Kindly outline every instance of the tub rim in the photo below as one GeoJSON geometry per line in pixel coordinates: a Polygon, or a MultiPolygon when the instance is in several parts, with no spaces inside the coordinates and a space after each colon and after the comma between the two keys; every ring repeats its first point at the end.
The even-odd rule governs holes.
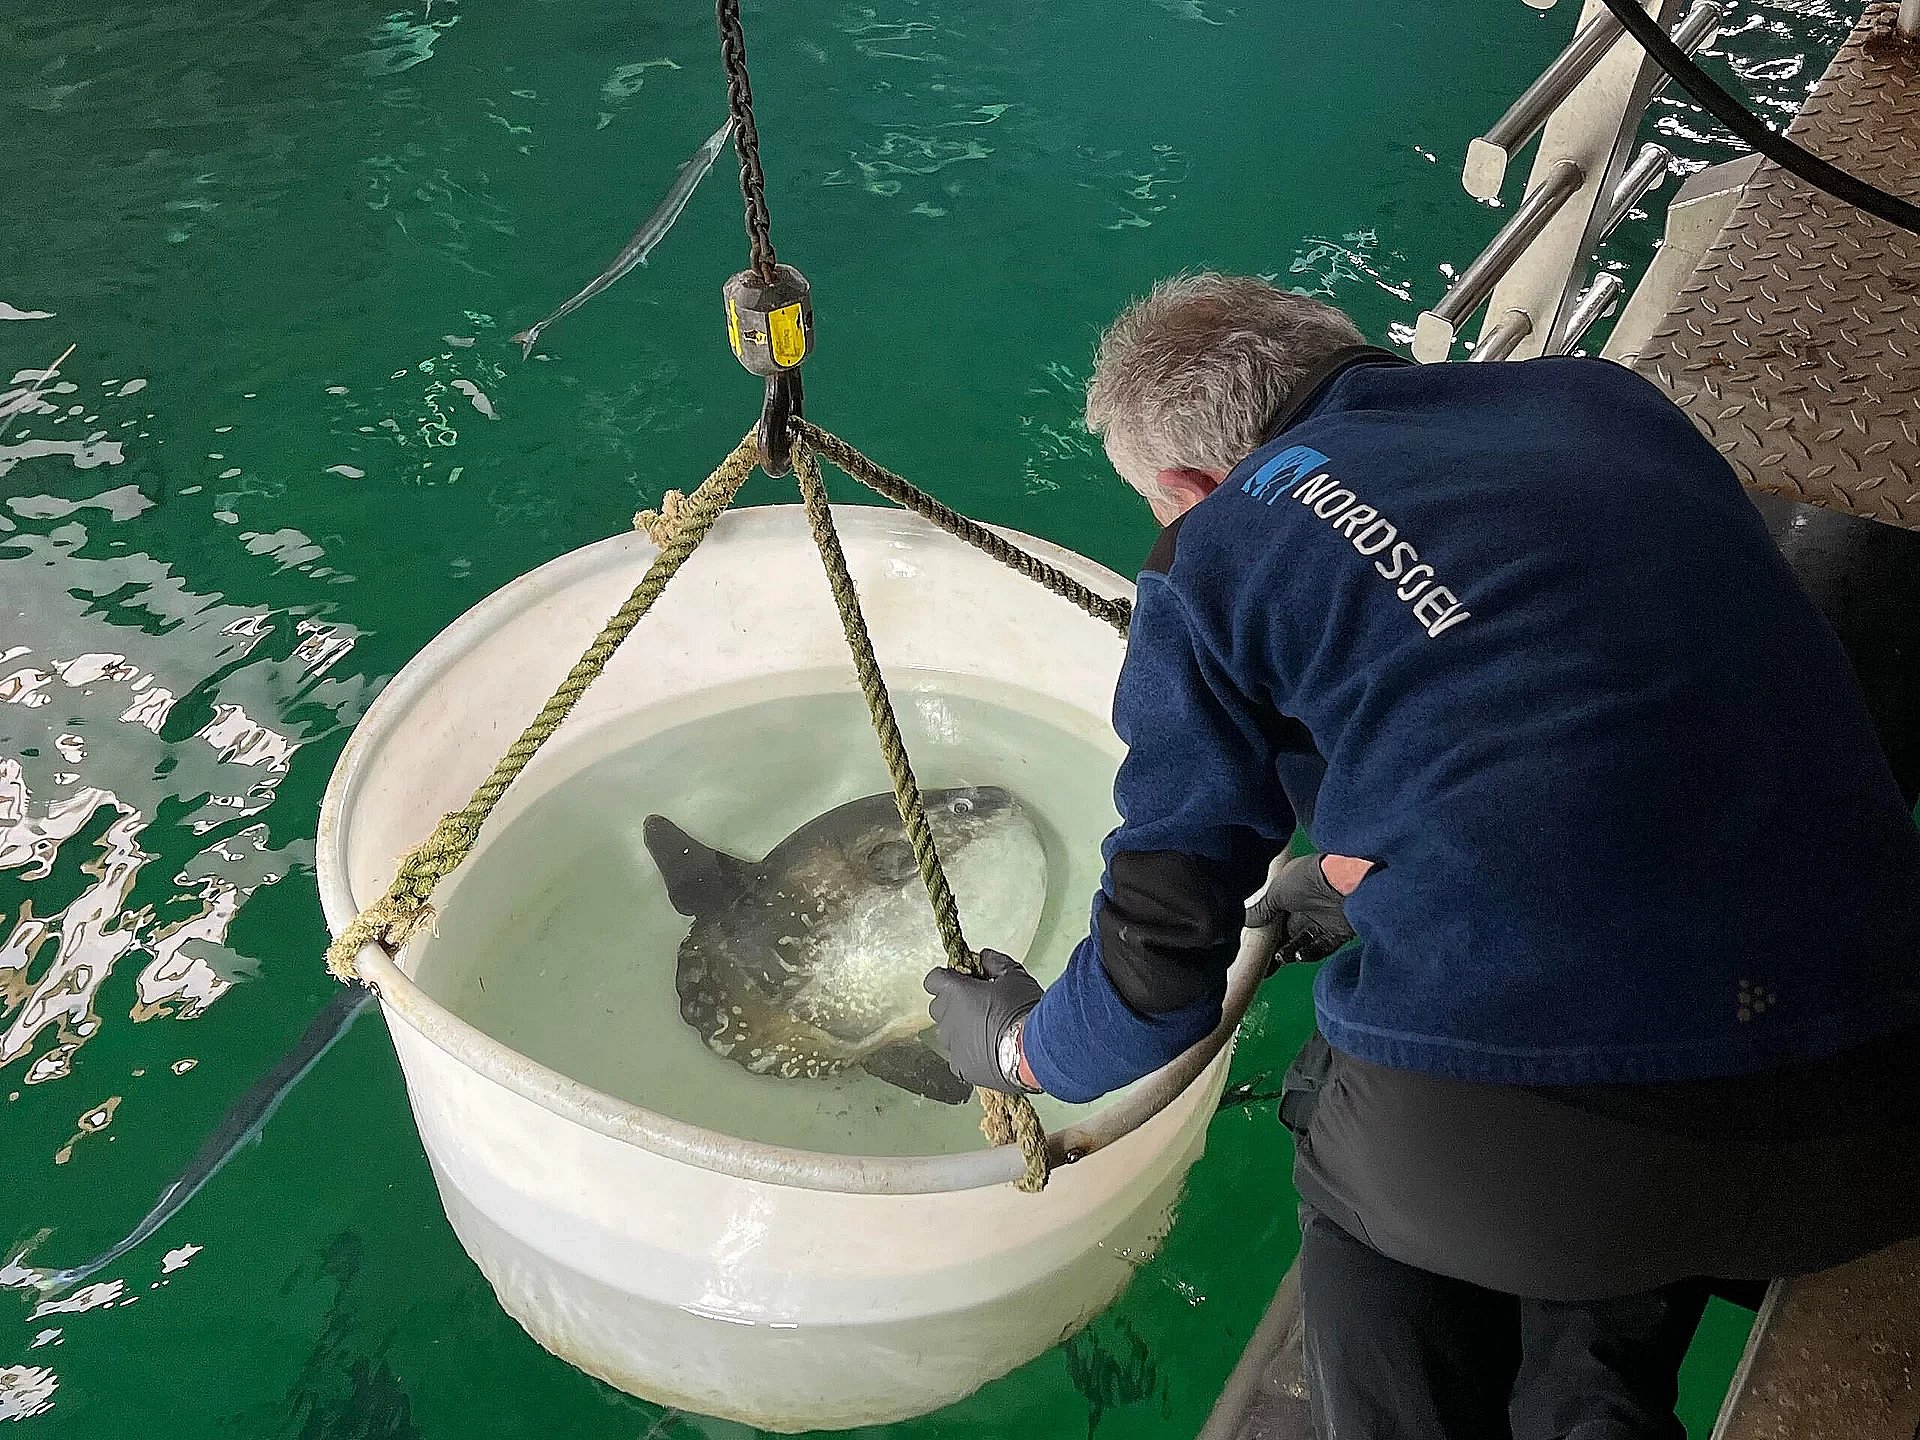
{"type": "MultiPolygon", "coordinates": [[[[489,1036],[428,995],[383,945],[364,945],[357,958],[359,974],[377,996],[389,1023],[397,1018],[451,1058],[563,1120],[693,1167],[749,1181],[834,1193],[904,1195],[960,1191],[1013,1182],[1024,1172],[1024,1158],[1013,1146],[926,1156],[842,1155],[751,1141],[685,1122],[585,1085],[489,1036]]],[[[658,549],[638,532],[604,538],[550,560],[489,593],[436,635],[389,681],[356,726],[333,769],[323,798],[316,848],[316,870],[325,919],[336,937],[359,912],[345,865],[350,810],[363,777],[362,757],[392,735],[425,684],[462,657],[505,616],[531,607],[619,556],[658,549]]],[[[1052,1163],[1067,1165],[1105,1148],[1145,1125],[1186,1093],[1226,1048],[1263,978],[1277,938],[1272,930],[1246,931],[1230,974],[1220,1025],[1193,1048],[1070,1127],[1048,1135],[1052,1163]]],[[[843,534],[963,544],[922,519],[890,507],[834,505],[834,519],[843,534]]],[[[1131,596],[1134,586],[1108,568],[1056,544],[996,525],[995,531],[1105,596],[1131,596]]],[[[720,518],[714,535],[805,531],[802,506],[785,504],[735,508],[720,518]]]]}

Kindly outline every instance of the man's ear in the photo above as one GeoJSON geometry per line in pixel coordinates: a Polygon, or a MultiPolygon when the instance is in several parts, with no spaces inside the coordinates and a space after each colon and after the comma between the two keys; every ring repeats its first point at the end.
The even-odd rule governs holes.
{"type": "Polygon", "coordinates": [[[1156,473],[1156,481],[1169,496],[1176,499],[1182,511],[1205,498],[1215,490],[1224,478],[1224,474],[1191,468],[1179,467],[1162,469],[1156,473]]]}

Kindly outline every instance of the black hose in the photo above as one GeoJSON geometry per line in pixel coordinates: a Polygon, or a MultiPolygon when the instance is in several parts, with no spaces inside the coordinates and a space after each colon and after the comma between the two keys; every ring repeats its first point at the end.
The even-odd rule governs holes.
{"type": "Polygon", "coordinates": [[[1920,207],[1849,174],[1771,129],[1755,113],[1703,71],[1673,43],[1661,26],[1634,0],[1602,0],[1606,6],[1653,60],[1700,104],[1735,135],[1773,163],[1812,186],[1898,228],[1920,235],[1920,207]]]}

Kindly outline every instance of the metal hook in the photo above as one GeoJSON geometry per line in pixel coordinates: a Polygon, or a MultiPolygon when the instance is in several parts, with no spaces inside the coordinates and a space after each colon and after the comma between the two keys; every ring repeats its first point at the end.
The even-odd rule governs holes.
{"type": "Polygon", "coordinates": [[[762,415],[757,428],[761,468],[772,478],[782,477],[791,472],[795,421],[801,418],[803,411],[803,388],[799,369],[784,369],[768,377],[762,415]]]}

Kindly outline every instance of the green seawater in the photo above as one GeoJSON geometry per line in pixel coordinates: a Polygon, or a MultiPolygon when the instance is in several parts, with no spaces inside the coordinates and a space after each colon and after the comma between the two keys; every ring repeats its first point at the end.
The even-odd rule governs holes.
{"type": "MultiPolygon", "coordinates": [[[[745,258],[737,195],[724,161],[644,269],[549,332],[531,363],[506,339],[577,289],[613,254],[723,113],[710,11],[701,4],[314,0],[41,0],[0,12],[0,391],[0,535],[0,1244],[49,1230],[34,1259],[66,1266],[119,1238],[329,993],[311,865],[319,795],[349,731],[388,677],[468,605],[551,556],[623,528],[635,508],[698,480],[758,414],[758,391],[725,350],[717,287],[745,258]],[[22,408],[32,377],[72,345],[56,383],[22,408]]],[[[1264,273],[1337,302],[1393,344],[1500,221],[1458,189],[1463,149],[1569,35],[1572,17],[1503,0],[1366,7],[1212,0],[749,5],[747,21],[779,247],[812,277],[821,343],[807,374],[809,412],[967,512],[1055,539],[1123,571],[1137,566],[1153,533],[1076,420],[1097,328],[1154,277],[1195,265],[1264,273]]],[[[0,1293],[0,1414],[36,1437],[737,1437],[741,1427],[657,1411],[553,1360],[503,1315],[444,1223],[383,1027],[363,1020],[245,1149],[159,1234],[51,1309],[0,1293]]],[[[1229,1091],[1166,1248],[1088,1332],[946,1412],[877,1432],[902,1440],[1193,1434],[1296,1246],[1287,1141],[1264,1102],[1309,1024],[1306,974],[1270,983],[1244,1031],[1229,1091]]],[[[1848,26],[1830,2],[1741,4],[1708,63],[1783,122],[1848,26]]],[[[1745,1333],[1738,1313],[1715,1311],[1685,1375],[1684,1416],[1703,1437],[1745,1333]]],[[[1713,125],[1670,96],[1648,122],[1690,167],[1733,154],[1713,125]]],[[[1658,230],[1639,218],[1616,235],[1605,261],[1636,271],[1658,230]]],[[[748,503],[791,497],[762,477],[748,503]]]]}

